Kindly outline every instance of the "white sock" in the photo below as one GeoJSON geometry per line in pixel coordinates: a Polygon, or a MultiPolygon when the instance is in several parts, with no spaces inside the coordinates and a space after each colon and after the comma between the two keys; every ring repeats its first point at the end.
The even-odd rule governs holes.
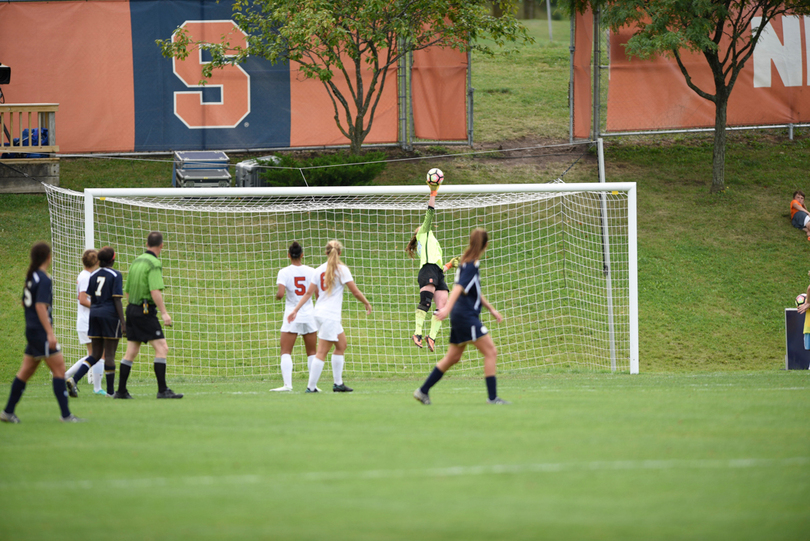
{"type": "Polygon", "coordinates": [[[93,375],[93,381],[94,391],[97,392],[102,389],[102,383],[105,379],[104,374],[104,360],[100,358],[90,371],[93,375]]]}
{"type": "Polygon", "coordinates": [[[280,368],[281,366],[282,377],[284,386],[292,388],[292,381],[291,381],[293,366],[292,358],[290,354],[282,354],[281,357],[280,368]]]}
{"type": "Polygon", "coordinates": [[[312,370],[311,369],[312,361],[317,358],[316,357],[315,355],[309,355],[307,359],[308,372],[312,370]]]}
{"type": "Polygon", "coordinates": [[[88,357],[86,356],[84,357],[78,361],[67,370],[66,373],[65,378],[69,378],[73,377],[78,370],[81,365],[85,360],[88,357]]]}
{"type": "Polygon", "coordinates": [[[334,382],[337,386],[343,384],[342,375],[345,362],[345,357],[342,355],[337,355],[333,354],[331,357],[332,368],[333,372],[334,382]]]}
{"type": "Polygon", "coordinates": [[[325,364],[324,360],[321,360],[316,357],[312,362],[309,374],[308,388],[311,390],[315,390],[325,364]]]}

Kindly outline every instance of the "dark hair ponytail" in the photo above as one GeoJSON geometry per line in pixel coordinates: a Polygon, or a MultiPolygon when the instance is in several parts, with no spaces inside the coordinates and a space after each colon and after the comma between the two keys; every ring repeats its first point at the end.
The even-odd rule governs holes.
{"type": "Polygon", "coordinates": [[[115,258],[115,252],[113,248],[108,246],[105,246],[99,250],[97,255],[99,266],[103,268],[112,266],[114,262],[115,258]]]}
{"type": "Polygon", "coordinates": [[[26,278],[26,282],[31,280],[35,271],[46,262],[51,253],[51,248],[46,242],[40,241],[33,245],[30,252],[30,265],[27,272],[26,278]]]}
{"type": "Polygon", "coordinates": [[[300,259],[303,254],[303,249],[301,245],[296,241],[295,241],[289,246],[288,253],[291,259],[296,260],[300,259]]]}

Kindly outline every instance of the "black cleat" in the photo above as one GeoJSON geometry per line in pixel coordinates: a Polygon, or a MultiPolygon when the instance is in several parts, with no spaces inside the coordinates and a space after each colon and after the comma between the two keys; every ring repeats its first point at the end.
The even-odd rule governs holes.
{"type": "Polygon", "coordinates": [[[341,385],[335,384],[333,386],[333,392],[342,392],[344,393],[353,392],[353,388],[351,388],[342,383],[341,385]]]}
{"type": "Polygon", "coordinates": [[[174,393],[171,389],[168,388],[163,391],[159,391],[157,394],[157,399],[178,399],[183,398],[183,394],[174,393]]]}
{"type": "Polygon", "coordinates": [[[318,393],[322,391],[316,387],[314,390],[307,387],[305,393],[318,393]]]}
{"type": "Polygon", "coordinates": [[[78,388],[73,378],[74,377],[70,377],[65,380],[66,385],[68,392],[69,397],[78,398],[78,388]]]}
{"type": "Polygon", "coordinates": [[[126,391],[116,391],[112,396],[113,399],[133,399],[134,397],[130,395],[129,391],[124,390],[126,391]]]}

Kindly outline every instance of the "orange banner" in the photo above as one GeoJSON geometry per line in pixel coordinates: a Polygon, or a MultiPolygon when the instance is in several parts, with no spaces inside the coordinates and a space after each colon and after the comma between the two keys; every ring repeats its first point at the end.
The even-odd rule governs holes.
{"type": "MultiPolygon", "coordinates": [[[[727,124],[731,126],[779,124],[810,122],[810,17],[786,16],[775,18],[764,32],[754,52],[737,79],[729,100],[727,124]]],[[[626,28],[610,36],[610,82],[608,94],[607,132],[638,130],[714,127],[715,104],[702,98],[687,86],[683,75],[674,59],[659,57],[649,60],[626,57],[624,45],[632,35],[632,28],[626,28]]],[[[682,59],[695,85],[711,95],[715,92],[712,74],[705,58],[700,54],[684,52],[682,59]]],[[[722,49],[726,50],[727,44],[721,44],[722,49]]]]}
{"type": "Polygon", "coordinates": [[[591,87],[591,62],[593,42],[593,14],[589,8],[584,14],[577,13],[575,19],[575,44],[573,78],[573,103],[574,125],[574,138],[587,139],[591,137],[591,118],[592,114],[591,87]]]}

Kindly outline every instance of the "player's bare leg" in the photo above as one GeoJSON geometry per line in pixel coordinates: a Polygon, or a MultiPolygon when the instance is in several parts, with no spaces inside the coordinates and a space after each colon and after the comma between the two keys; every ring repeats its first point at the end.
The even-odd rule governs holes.
{"type": "Polygon", "coordinates": [[[344,355],[347,348],[347,340],[344,332],[338,335],[338,340],[335,345],[335,350],[331,358],[334,382],[333,385],[333,392],[339,392],[344,393],[353,391],[354,390],[343,383],[342,374],[345,363],[345,359],[344,355]]]}

